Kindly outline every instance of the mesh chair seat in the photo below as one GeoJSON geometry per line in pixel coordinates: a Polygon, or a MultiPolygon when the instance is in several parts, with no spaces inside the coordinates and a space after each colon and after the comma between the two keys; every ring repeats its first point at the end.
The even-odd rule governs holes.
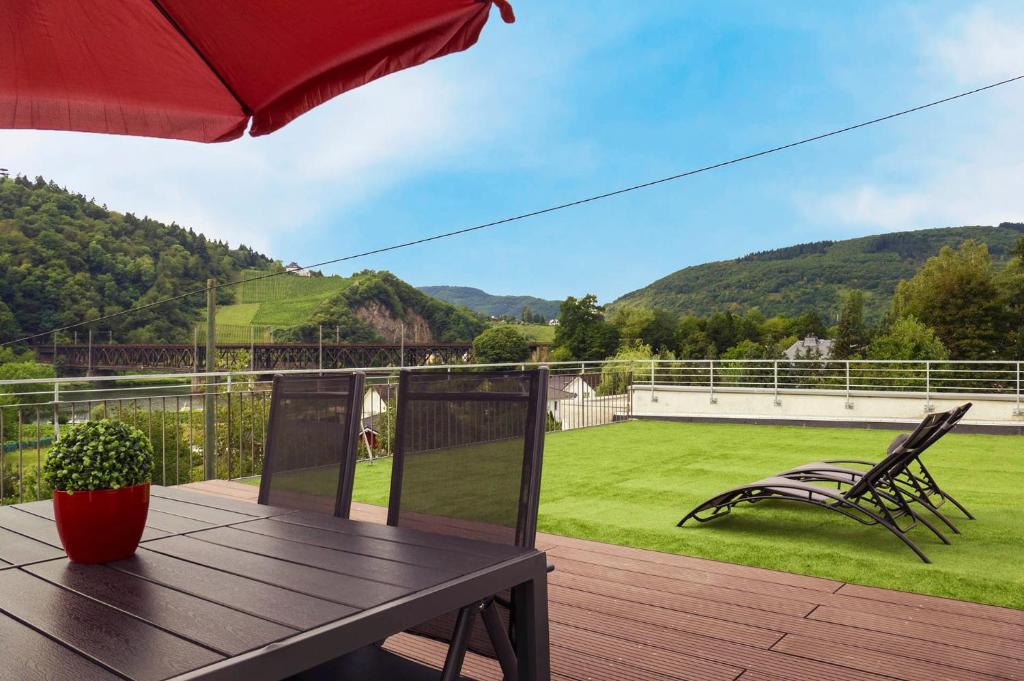
{"type": "Polygon", "coordinates": [[[275,376],[273,385],[266,447],[258,503],[348,517],[351,500],[358,430],[365,376],[361,373],[324,376],[275,376]]]}
{"type": "MultiPolygon", "coordinates": [[[[529,371],[403,372],[400,380],[396,440],[388,518],[391,525],[533,549],[535,541],[546,412],[547,368],[529,371]]],[[[451,643],[458,612],[453,612],[412,629],[412,633],[451,643]]],[[[492,658],[501,658],[484,626],[474,618],[467,649],[492,658]]],[[[496,611],[502,628],[514,637],[514,615],[503,603],[509,603],[509,594],[503,593],[490,607],[496,611]]]]}

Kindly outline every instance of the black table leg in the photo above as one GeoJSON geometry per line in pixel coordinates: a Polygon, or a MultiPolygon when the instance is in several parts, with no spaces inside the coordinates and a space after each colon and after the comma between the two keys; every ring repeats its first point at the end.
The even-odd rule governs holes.
{"type": "Polygon", "coordinates": [[[518,658],[519,681],[550,681],[550,659],[546,561],[542,558],[539,562],[533,579],[514,588],[512,595],[516,616],[516,651],[518,658]]]}

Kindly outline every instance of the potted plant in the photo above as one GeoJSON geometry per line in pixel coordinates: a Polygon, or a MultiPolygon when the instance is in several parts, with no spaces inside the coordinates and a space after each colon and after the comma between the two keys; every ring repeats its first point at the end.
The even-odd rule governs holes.
{"type": "Polygon", "coordinates": [[[52,489],[55,518],[59,535],[68,557],[73,561],[83,563],[108,562],[126,558],[134,554],[143,533],[148,512],[150,479],[153,468],[153,450],[150,441],[141,431],[124,423],[104,419],[84,423],[74,427],[64,434],[50,452],[44,465],[44,479],[52,489]]]}

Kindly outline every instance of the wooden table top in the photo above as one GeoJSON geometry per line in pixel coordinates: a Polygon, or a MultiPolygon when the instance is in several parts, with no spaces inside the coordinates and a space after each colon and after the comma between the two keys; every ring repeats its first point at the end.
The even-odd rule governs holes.
{"type": "Polygon", "coordinates": [[[0,634],[5,662],[0,668],[0,678],[73,680],[127,677],[131,679],[210,678],[277,679],[373,642],[542,574],[545,562],[542,552],[254,504],[184,490],[153,486],[144,540],[134,557],[103,566],[70,563],[61,548],[50,500],[0,508],[0,634]]]}

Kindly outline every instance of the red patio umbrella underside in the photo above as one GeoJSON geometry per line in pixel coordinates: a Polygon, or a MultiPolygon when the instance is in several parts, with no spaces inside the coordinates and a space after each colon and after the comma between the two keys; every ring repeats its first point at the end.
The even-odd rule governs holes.
{"type": "Polygon", "coordinates": [[[514,20],[506,0],[240,0],[234,2],[195,0],[124,0],[112,3],[92,0],[0,0],[0,127],[66,130],[173,138],[206,142],[225,141],[241,137],[251,117],[251,135],[270,134],[310,109],[342,93],[383,76],[474,45],[495,2],[507,22],[514,20]]]}

